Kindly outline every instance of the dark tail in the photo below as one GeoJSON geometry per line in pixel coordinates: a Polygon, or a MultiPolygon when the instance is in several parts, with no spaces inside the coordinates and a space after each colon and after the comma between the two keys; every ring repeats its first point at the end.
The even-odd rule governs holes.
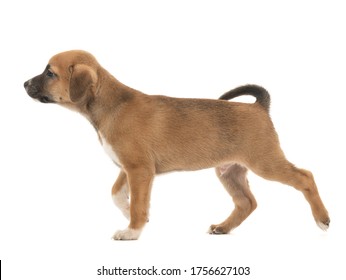
{"type": "Polygon", "coordinates": [[[258,103],[268,112],[269,112],[270,104],[270,96],[266,89],[262,87],[255,85],[243,85],[245,86],[241,86],[229,91],[222,95],[219,99],[224,100],[229,100],[236,97],[244,95],[251,95],[255,97],[256,99],[256,103],[258,103]]]}

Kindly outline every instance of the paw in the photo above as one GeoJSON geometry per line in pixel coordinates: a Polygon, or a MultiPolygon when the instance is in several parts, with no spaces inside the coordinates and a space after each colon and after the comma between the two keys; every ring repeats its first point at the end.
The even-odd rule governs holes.
{"type": "Polygon", "coordinates": [[[139,238],[141,231],[140,229],[136,229],[126,228],[127,229],[117,231],[113,236],[112,239],[115,240],[136,240],[139,238]]]}
{"type": "Polygon", "coordinates": [[[329,227],[330,223],[330,218],[328,217],[320,221],[316,221],[317,225],[324,231],[327,231],[329,227]]]}
{"type": "Polygon", "coordinates": [[[226,234],[230,231],[226,229],[221,225],[211,225],[208,231],[209,234],[226,234]]]}

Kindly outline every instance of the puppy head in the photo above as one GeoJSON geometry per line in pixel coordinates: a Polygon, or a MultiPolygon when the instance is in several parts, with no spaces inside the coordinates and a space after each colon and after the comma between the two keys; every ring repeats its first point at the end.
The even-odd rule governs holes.
{"type": "Polygon", "coordinates": [[[92,100],[96,92],[98,80],[97,72],[100,66],[94,57],[89,53],[82,51],[69,51],[67,52],[59,53],[50,59],[43,73],[25,82],[24,86],[29,96],[43,103],[57,103],[73,109],[80,109],[81,105],[86,104],[92,100]]]}

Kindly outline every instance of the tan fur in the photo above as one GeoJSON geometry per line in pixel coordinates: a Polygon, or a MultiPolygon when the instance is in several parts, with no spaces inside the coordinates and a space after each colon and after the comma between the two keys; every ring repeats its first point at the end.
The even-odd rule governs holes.
{"type": "Polygon", "coordinates": [[[155,174],[181,170],[194,170],[215,167],[217,175],[233,199],[236,208],[222,224],[210,226],[210,233],[227,233],[240,224],[256,207],[256,201],[250,190],[246,176],[248,169],[269,180],[275,180],[292,186],[301,191],[309,203],[316,222],[325,230],[329,224],[329,217],[320,197],[311,173],[297,168],[286,159],[280,147],[278,138],[267,110],[260,103],[248,104],[217,100],[173,98],[162,96],[150,96],[128,87],[121,83],[100,66],[92,55],[83,51],[69,51],[52,56],[46,71],[25,83],[25,88],[30,96],[46,103],[54,102],[81,113],[89,120],[99,134],[112,148],[119,161],[121,172],[111,191],[114,196],[124,188],[129,188],[130,200],[130,222],[127,230],[116,232],[114,239],[136,239],[147,221],[152,183],[155,174]],[[54,77],[47,77],[48,69],[53,73],[54,77]]]}

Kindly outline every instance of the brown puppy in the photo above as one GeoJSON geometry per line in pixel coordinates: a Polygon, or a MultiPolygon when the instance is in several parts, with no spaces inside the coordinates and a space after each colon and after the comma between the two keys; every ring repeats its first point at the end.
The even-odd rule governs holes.
{"type": "Polygon", "coordinates": [[[246,176],[248,169],[268,180],[275,180],[292,186],[301,191],[311,206],[312,213],[318,225],[324,230],[328,228],[330,219],[318,193],[312,174],[308,171],[296,168],[293,164],[287,161],[280,147],[278,138],[268,112],[270,99],[265,89],[252,85],[240,87],[223,95],[221,99],[227,99],[246,94],[255,96],[258,100],[253,104],[238,103],[222,100],[188,99],[146,95],[122,84],[101,67],[92,55],[83,51],[68,51],[52,57],[43,73],[26,82],[24,86],[30,96],[44,103],[56,103],[79,112],[87,118],[96,129],[101,143],[114,162],[122,169],[112,189],[113,200],[130,222],[128,227],[114,234],[113,239],[137,239],[148,218],[150,196],[153,179],[156,174],[179,170],[194,170],[215,167],[217,175],[233,199],[236,208],[224,222],[210,227],[210,234],[224,234],[241,224],[256,207],[256,201],[250,190],[246,176]]]}

